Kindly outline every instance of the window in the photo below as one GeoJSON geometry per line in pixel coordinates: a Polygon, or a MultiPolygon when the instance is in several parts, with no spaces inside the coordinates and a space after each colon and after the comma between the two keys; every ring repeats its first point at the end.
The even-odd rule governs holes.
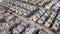
{"type": "Polygon", "coordinates": [[[56,25],[55,23],[55,27],[58,27],[57,23],[56,25]]]}
{"type": "Polygon", "coordinates": [[[48,23],[49,24],[51,24],[50,20],[48,23]]]}

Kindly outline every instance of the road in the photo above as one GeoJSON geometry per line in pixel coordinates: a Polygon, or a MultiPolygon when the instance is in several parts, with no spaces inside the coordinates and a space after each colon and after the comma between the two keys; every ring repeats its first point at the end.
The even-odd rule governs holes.
{"type": "Polygon", "coordinates": [[[27,18],[17,15],[19,14],[13,13],[13,15],[17,16],[21,19],[28,23],[38,27],[38,28],[43,29],[50,34],[55,34],[53,32],[48,29],[44,26],[39,26],[41,25],[37,24],[31,20],[28,20],[27,18]]]}
{"type": "MultiPolygon", "coordinates": [[[[37,24],[31,20],[29,20],[26,18],[19,15],[15,13],[12,14],[19,17],[17,18],[21,18],[19,19],[23,20],[28,23],[32,25],[36,26],[41,29],[43,29],[50,34],[55,34],[53,32],[44,26],[39,26],[41,25],[37,24]]],[[[12,12],[12,11],[11,10],[11,12],[12,12]]]]}

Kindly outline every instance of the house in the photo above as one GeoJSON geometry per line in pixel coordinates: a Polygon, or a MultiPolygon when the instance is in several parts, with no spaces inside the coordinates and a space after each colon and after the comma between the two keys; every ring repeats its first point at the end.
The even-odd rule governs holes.
{"type": "Polygon", "coordinates": [[[30,25],[24,21],[21,20],[20,24],[24,26],[25,27],[29,27],[30,25]]]}
{"type": "Polygon", "coordinates": [[[53,20],[56,15],[56,12],[52,12],[52,13],[49,18],[46,22],[45,25],[46,27],[50,27],[50,25],[51,25],[53,20]]]}
{"type": "Polygon", "coordinates": [[[0,34],[7,34],[5,30],[1,27],[0,28],[0,34]]]}
{"type": "Polygon", "coordinates": [[[13,0],[3,0],[3,2],[11,2],[13,0]]]}
{"type": "Polygon", "coordinates": [[[51,12],[49,11],[48,11],[45,13],[44,14],[38,21],[38,23],[43,24],[44,23],[46,18],[50,16],[51,12]]]}
{"type": "Polygon", "coordinates": [[[1,34],[8,34],[4,31],[0,33],[1,34]]]}
{"type": "Polygon", "coordinates": [[[21,1],[29,2],[29,0],[23,0],[21,1]]]}
{"type": "Polygon", "coordinates": [[[6,22],[6,26],[9,28],[14,25],[14,21],[10,21],[9,23],[9,20],[7,24],[6,22]]]}
{"type": "Polygon", "coordinates": [[[51,16],[50,17],[54,18],[56,16],[57,12],[52,12],[51,16]]]}
{"type": "Polygon", "coordinates": [[[30,26],[32,27],[27,28],[25,32],[25,34],[35,34],[38,30],[38,28],[34,26],[30,26]]]}
{"type": "Polygon", "coordinates": [[[38,10],[32,18],[33,21],[37,21],[45,12],[45,11],[41,9],[39,10],[38,10]]]}
{"type": "Polygon", "coordinates": [[[46,16],[44,14],[38,21],[39,24],[43,24],[46,18],[46,16]]]}
{"type": "Polygon", "coordinates": [[[60,14],[58,14],[57,19],[58,20],[60,20],[60,14]]]}
{"type": "Polygon", "coordinates": [[[2,23],[6,22],[6,20],[2,14],[0,14],[0,23],[2,23]]]}
{"type": "Polygon", "coordinates": [[[0,10],[0,14],[3,13],[5,13],[5,10],[1,9],[0,10]]]}
{"type": "Polygon", "coordinates": [[[25,27],[19,24],[18,26],[13,29],[13,34],[21,34],[22,31],[23,33],[24,28],[25,27]]]}
{"type": "Polygon", "coordinates": [[[35,5],[40,2],[42,2],[42,0],[21,0],[23,1],[31,3],[35,5]]]}
{"type": "Polygon", "coordinates": [[[43,7],[52,1],[50,0],[42,0],[41,3],[38,4],[38,5],[43,7]]]}
{"type": "Polygon", "coordinates": [[[7,20],[7,25],[6,23],[7,27],[11,28],[9,27],[13,26],[15,23],[19,23],[20,22],[20,18],[19,20],[18,18],[14,16],[14,17],[9,20],[7,20]]]}
{"type": "Polygon", "coordinates": [[[37,21],[40,17],[40,14],[39,13],[35,13],[35,14],[32,18],[33,21],[37,21]]]}
{"type": "Polygon", "coordinates": [[[38,34],[48,34],[46,31],[42,30],[40,30],[38,34]]]}
{"type": "Polygon", "coordinates": [[[58,11],[60,7],[60,2],[58,2],[55,4],[56,5],[51,8],[55,10],[58,11]]]}
{"type": "Polygon", "coordinates": [[[58,27],[57,33],[60,33],[60,23],[59,25],[59,29],[58,27]]]}
{"type": "Polygon", "coordinates": [[[43,15],[45,12],[45,10],[41,8],[39,11],[39,14],[43,15]]]}
{"type": "Polygon", "coordinates": [[[13,6],[9,8],[14,11],[15,11],[15,13],[23,16],[27,16],[30,12],[31,11],[26,10],[23,8],[17,6],[13,6]]]}
{"type": "Polygon", "coordinates": [[[10,16],[12,14],[8,13],[4,13],[3,16],[6,18],[10,16]]]}
{"type": "Polygon", "coordinates": [[[5,18],[4,18],[0,16],[0,23],[2,23],[6,22],[5,18]]]}
{"type": "Polygon", "coordinates": [[[60,27],[59,26],[60,21],[58,20],[56,20],[52,27],[55,31],[56,30],[60,27]]]}
{"type": "Polygon", "coordinates": [[[21,7],[29,10],[30,11],[36,10],[38,8],[36,6],[30,5],[30,4],[19,1],[16,1],[15,4],[16,5],[20,6],[21,7]],[[18,2],[18,4],[16,3],[18,2]]]}
{"type": "Polygon", "coordinates": [[[56,4],[58,0],[53,0],[53,1],[49,3],[49,4],[45,6],[46,9],[50,9],[51,7],[55,5],[55,2],[56,4]]]}
{"type": "Polygon", "coordinates": [[[40,2],[42,2],[42,0],[29,0],[29,3],[31,3],[35,5],[36,5],[40,2]]]}
{"type": "Polygon", "coordinates": [[[10,6],[10,9],[14,11],[17,11],[18,7],[16,6],[12,6],[14,5],[10,6]]]}
{"type": "Polygon", "coordinates": [[[25,10],[24,9],[23,15],[26,16],[30,13],[29,11],[25,10]]]}
{"type": "Polygon", "coordinates": [[[48,16],[51,14],[51,11],[47,11],[44,15],[47,17],[48,16]]]}
{"type": "Polygon", "coordinates": [[[54,18],[51,17],[46,21],[45,25],[46,27],[50,27],[50,25],[51,25],[54,18]]]}
{"type": "Polygon", "coordinates": [[[6,20],[10,20],[15,17],[13,16],[15,15],[10,15],[10,16],[6,18],[6,20]]]}
{"type": "Polygon", "coordinates": [[[14,23],[20,23],[21,19],[17,16],[12,19],[16,22],[14,23]]]}

